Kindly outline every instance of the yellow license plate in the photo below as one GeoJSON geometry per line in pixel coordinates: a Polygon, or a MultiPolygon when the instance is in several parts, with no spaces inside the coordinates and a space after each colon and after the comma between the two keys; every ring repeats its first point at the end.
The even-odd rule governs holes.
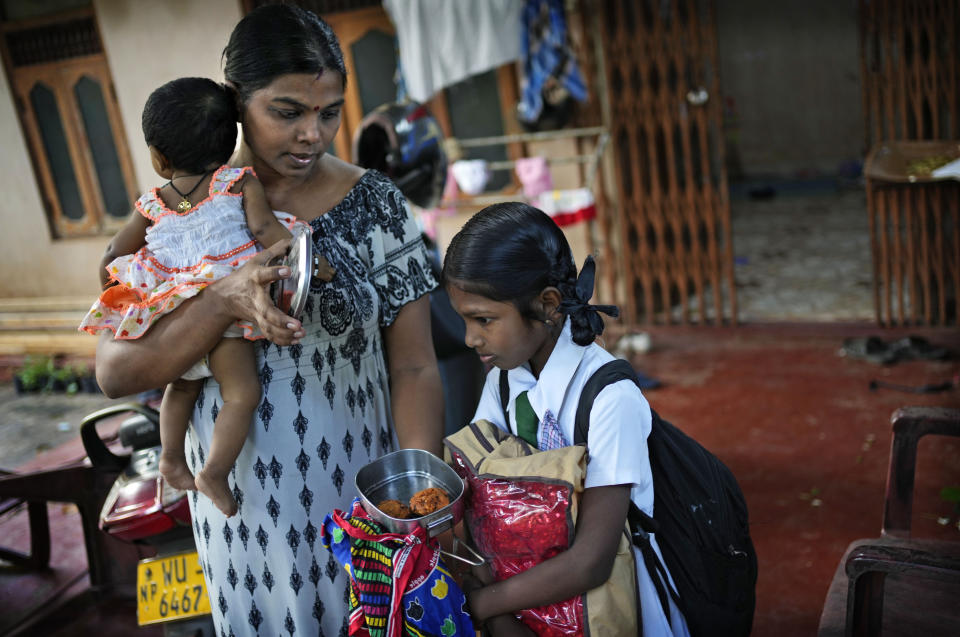
{"type": "Polygon", "coordinates": [[[137,582],[138,624],[143,625],[176,620],[210,613],[210,605],[207,593],[202,569],[196,552],[192,551],[169,556],[142,560],[138,563],[137,582]]]}

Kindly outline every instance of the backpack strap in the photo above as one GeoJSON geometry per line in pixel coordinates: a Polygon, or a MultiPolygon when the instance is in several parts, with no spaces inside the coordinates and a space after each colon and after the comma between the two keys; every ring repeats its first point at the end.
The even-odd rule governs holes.
{"type": "Polygon", "coordinates": [[[506,427],[508,432],[511,431],[510,419],[508,411],[509,393],[509,383],[507,371],[502,368],[499,373],[499,389],[501,405],[503,411],[506,427]]]}
{"type": "MultiPolygon", "coordinates": [[[[631,500],[628,512],[628,520],[633,542],[641,551],[645,565],[654,584],[668,623],[672,625],[668,597],[673,599],[678,608],[683,612],[683,607],[678,594],[668,583],[666,568],[654,550],[649,539],[649,534],[658,532],[659,525],[654,518],[646,514],[631,500]]],[[[577,407],[574,428],[574,444],[587,444],[590,421],[590,413],[597,395],[607,386],[623,380],[629,380],[640,388],[636,372],[628,361],[619,358],[604,364],[593,373],[582,389],[577,407]]],[[[651,409],[651,413],[654,423],[659,420],[659,416],[651,409]]],[[[501,378],[501,394],[503,397],[503,378],[501,378]]]]}
{"type": "MultiPolygon", "coordinates": [[[[591,375],[581,392],[575,417],[574,438],[574,444],[586,444],[589,427],[590,412],[597,395],[608,385],[624,380],[630,380],[636,383],[637,379],[635,371],[630,363],[621,359],[616,359],[603,365],[591,375]]],[[[501,395],[503,385],[501,381],[501,395]]]]}

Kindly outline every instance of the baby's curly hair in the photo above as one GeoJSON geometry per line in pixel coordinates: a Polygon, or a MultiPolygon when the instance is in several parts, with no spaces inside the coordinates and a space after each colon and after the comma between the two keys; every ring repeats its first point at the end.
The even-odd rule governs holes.
{"type": "Polygon", "coordinates": [[[211,164],[221,165],[228,162],[236,147],[238,114],[235,95],[224,86],[207,78],[187,77],[168,82],[151,93],[143,109],[142,126],[146,143],[160,151],[176,169],[197,174],[205,172],[211,164]]]}

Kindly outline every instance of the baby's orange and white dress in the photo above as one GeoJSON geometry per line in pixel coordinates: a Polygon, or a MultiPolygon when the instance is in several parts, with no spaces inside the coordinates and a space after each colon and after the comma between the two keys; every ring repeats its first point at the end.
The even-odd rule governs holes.
{"type": "MultiPolygon", "coordinates": [[[[236,168],[225,165],[216,170],[210,183],[207,197],[185,212],[168,209],[159,195],[159,188],[153,188],[136,202],[136,211],[152,222],[146,233],[146,244],[134,254],[119,256],[107,266],[111,281],[117,282],[102,293],[82,321],[79,329],[92,334],[105,329],[111,330],[117,339],[136,339],[143,335],[158,318],[172,311],[212,282],[229,274],[262,249],[248,229],[243,208],[242,194],[229,191],[247,173],[254,174],[251,167],[236,168]]],[[[239,321],[223,335],[255,340],[263,336],[248,322],[239,321]]],[[[288,213],[274,212],[282,224],[292,232],[297,225],[310,228],[288,213]]]]}

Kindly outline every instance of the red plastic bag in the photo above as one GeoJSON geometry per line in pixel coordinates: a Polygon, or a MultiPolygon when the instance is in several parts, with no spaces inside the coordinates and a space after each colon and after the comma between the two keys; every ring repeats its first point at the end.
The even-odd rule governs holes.
{"type": "MultiPolygon", "coordinates": [[[[469,484],[466,495],[465,519],[473,543],[489,562],[496,580],[500,581],[522,572],[568,549],[573,543],[578,512],[586,474],[586,448],[582,444],[539,452],[524,441],[503,431],[488,421],[479,420],[446,438],[444,442],[450,455],[449,463],[469,484]]],[[[636,579],[633,549],[625,523],[610,577],[604,584],[570,599],[538,608],[516,611],[520,620],[538,635],[561,636],[599,635],[624,636],[636,634],[638,618],[636,579]]]]}
{"type": "MultiPolygon", "coordinates": [[[[571,489],[569,485],[553,484],[531,480],[525,481],[479,477],[465,472],[470,486],[466,517],[473,541],[482,555],[487,555],[497,581],[503,580],[526,570],[566,550],[573,539],[572,524],[569,520],[571,489]]],[[[556,636],[583,635],[583,612],[582,595],[562,602],[518,612],[520,619],[539,635],[556,636]]]]}

